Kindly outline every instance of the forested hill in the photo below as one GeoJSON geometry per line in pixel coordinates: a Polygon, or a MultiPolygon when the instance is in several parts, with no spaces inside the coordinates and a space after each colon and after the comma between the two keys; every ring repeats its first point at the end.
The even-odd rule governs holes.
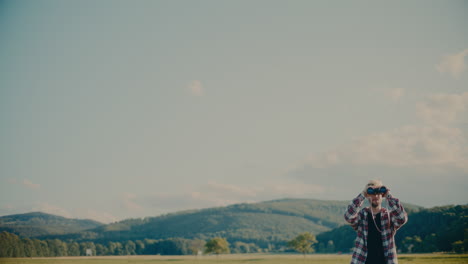
{"type": "MultiPolygon", "coordinates": [[[[86,255],[86,249],[91,249],[95,255],[176,255],[193,254],[203,249],[205,244],[211,237],[220,236],[229,241],[231,253],[273,252],[288,252],[287,241],[303,232],[312,232],[312,228],[329,229],[324,233],[315,232],[318,242],[314,247],[318,253],[350,252],[357,233],[348,225],[340,225],[342,214],[347,202],[331,202],[312,200],[292,200],[288,199],[254,204],[242,204],[225,207],[181,212],[162,216],[142,219],[131,219],[72,234],[39,237],[31,239],[23,238],[9,232],[0,232],[0,257],[69,256],[86,255]],[[324,218],[316,218],[317,214],[324,218]],[[331,226],[338,226],[331,230],[331,226]]],[[[423,209],[409,205],[404,205],[409,214],[409,222],[398,231],[395,238],[398,250],[405,253],[434,252],[442,251],[462,253],[468,250],[468,228],[466,218],[468,211],[468,205],[447,206],[423,209]]]]}
{"type": "Polygon", "coordinates": [[[72,233],[95,228],[104,224],[91,220],[71,219],[60,216],[38,212],[12,215],[0,217],[0,232],[5,231],[19,235],[23,237],[37,237],[47,235],[61,234],[72,233]]]}
{"type": "Polygon", "coordinates": [[[144,239],[161,239],[175,237],[207,239],[218,236],[224,237],[231,241],[253,242],[259,244],[288,240],[302,232],[307,231],[317,234],[334,228],[344,223],[342,216],[348,202],[332,201],[324,201],[305,199],[284,199],[253,204],[238,204],[225,207],[186,211],[150,218],[125,220],[120,222],[100,227],[92,230],[96,235],[96,241],[118,241],[144,239]]]}
{"type": "MultiPolygon", "coordinates": [[[[345,201],[327,201],[308,199],[283,199],[252,204],[238,204],[224,207],[185,211],[154,217],[139,219],[130,219],[107,225],[83,232],[63,236],[43,237],[47,238],[72,239],[78,241],[92,241],[103,243],[110,241],[119,241],[151,239],[182,238],[192,239],[197,238],[204,240],[218,236],[223,237],[231,241],[240,241],[248,243],[254,243],[260,246],[264,246],[286,241],[305,231],[317,234],[330,230],[344,224],[343,214],[349,202],[345,201]]],[[[419,210],[420,207],[408,205],[413,210],[419,210]]]]}
{"type": "MultiPolygon", "coordinates": [[[[468,221],[466,220],[468,213],[468,205],[458,205],[456,206],[447,206],[424,209],[418,212],[409,213],[408,217],[408,221],[396,234],[395,238],[398,249],[404,252],[429,252],[444,251],[448,252],[453,251],[459,252],[468,251],[468,221]]],[[[337,251],[348,252],[354,245],[354,240],[356,237],[356,233],[348,224],[320,234],[317,237],[319,242],[318,249],[322,252],[333,252],[337,251]]]]}

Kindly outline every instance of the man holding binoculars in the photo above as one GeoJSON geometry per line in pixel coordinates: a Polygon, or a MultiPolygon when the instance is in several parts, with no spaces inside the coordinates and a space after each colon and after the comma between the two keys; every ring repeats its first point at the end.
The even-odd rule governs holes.
{"type": "Polygon", "coordinates": [[[401,226],[407,222],[407,214],[404,209],[399,200],[391,195],[389,189],[383,185],[381,181],[377,180],[370,180],[364,189],[348,206],[344,216],[345,220],[357,231],[357,236],[351,262],[351,264],[394,264],[398,263],[394,238],[395,233],[401,226]],[[387,198],[389,209],[382,208],[382,199],[387,198]],[[368,199],[370,206],[359,210],[365,199],[368,199]]]}

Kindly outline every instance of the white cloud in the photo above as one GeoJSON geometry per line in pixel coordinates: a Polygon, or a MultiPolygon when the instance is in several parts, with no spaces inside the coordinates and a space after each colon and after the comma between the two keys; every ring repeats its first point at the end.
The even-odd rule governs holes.
{"type": "Polygon", "coordinates": [[[17,180],[13,178],[9,178],[8,180],[7,178],[7,182],[10,184],[16,184],[19,182],[17,180]]]}
{"type": "Polygon", "coordinates": [[[272,181],[253,186],[249,185],[243,185],[229,184],[212,181],[200,186],[181,187],[178,192],[166,193],[158,193],[142,198],[141,203],[149,215],[154,215],[182,210],[206,208],[220,206],[225,206],[240,203],[250,203],[283,198],[287,197],[294,198],[309,198],[325,191],[324,187],[314,184],[310,184],[299,182],[293,182],[289,179],[282,181],[272,181]]]}
{"type": "Polygon", "coordinates": [[[67,218],[71,218],[73,217],[71,213],[67,210],[58,206],[44,202],[38,202],[33,208],[32,210],[34,211],[38,211],[51,214],[62,216],[67,218]]]}
{"type": "Polygon", "coordinates": [[[456,54],[451,55],[447,55],[442,58],[440,63],[436,65],[436,69],[441,73],[446,73],[451,74],[454,78],[459,78],[463,71],[466,69],[465,58],[468,54],[468,49],[466,49],[461,52],[456,54]]]}
{"type": "Polygon", "coordinates": [[[65,209],[59,206],[45,202],[38,202],[32,207],[32,211],[38,211],[51,214],[62,216],[67,218],[84,219],[90,219],[98,221],[102,223],[109,223],[113,222],[118,221],[118,218],[111,214],[102,210],[98,211],[88,208],[83,208],[65,209]]]}
{"type": "Polygon", "coordinates": [[[24,208],[20,208],[15,204],[16,205],[9,203],[5,203],[0,206],[0,216],[7,215],[16,214],[21,213],[29,211],[27,210],[22,209],[24,208]]]}
{"type": "Polygon", "coordinates": [[[428,124],[437,126],[444,125],[449,125],[462,121],[466,121],[467,116],[468,104],[468,92],[461,94],[439,94],[431,96],[428,101],[417,104],[417,114],[424,122],[428,124]]]}
{"type": "Polygon", "coordinates": [[[40,189],[40,184],[33,183],[33,182],[27,179],[24,179],[24,180],[20,182],[17,180],[13,178],[11,178],[6,181],[9,183],[15,185],[19,185],[25,187],[29,189],[40,189]]]}
{"type": "MultiPolygon", "coordinates": [[[[192,194],[193,196],[213,201],[220,200],[227,200],[231,203],[261,201],[286,197],[309,197],[315,194],[324,192],[324,187],[312,184],[296,183],[289,181],[271,181],[266,183],[254,186],[237,185],[229,184],[223,184],[214,182],[210,182],[205,186],[201,186],[201,192],[192,194]]],[[[226,201],[223,202],[225,205],[226,201]]]]}
{"type": "Polygon", "coordinates": [[[30,181],[30,180],[25,179],[22,181],[22,185],[30,189],[38,189],[40,188],[40,184],[36,184],[30,181]]]}
{"type": "Polygon", "coordinates": [[[341,156],[343,160],[348,160],[353,164],[358,164],[362,165],[371,164],[378,164],[392,166],[459,166],[463,164],[459,162],[464,159],[462,147],[466,144],[462,134],[458,129],[454,128],[423,126],[406,126],[392,131],[373,134],[362,138],[353,143],[347,151],[342,151],[341,156]]]}
{"type": "Polygon", "coordinates": [[[139,204],[135,202],[135,200],[137,197],[137,195],[135,194],[127,192],[122,194],[122,203],[124,208],[131,211],[139,211],[143,210],[143,207],[139,204]]]}
{"type": "Polygon", "coordinates": [[[109,223],[118,221],[119,219],[113,215],[107,212],[102,211],[98,211],[91,209],[78,209],[74,210],[73,215],[77,216],[81,219],[90,219],[103,223],[109,223]]]}
{"type": "Polygon", "coordinates": [[[280,183],[272,185],[270,190],[271,194],[273,194],[277,197],[304,198],[309,197],[313,197],[318,194],[324,193],[327,189],[323,186],[314,184],[294,183],[289,182],[285,183],[280,183]]]}
{"type": "Polygon", "coordinates": [[[394,167],[441,168],[453,169],[458,168],[468,173],[468,139],[465,131],[457,125],[465,121],[468,113],[468,93],[461,94],[441,94],[432,96],[425,102],[418,104],[417,109],[417,115],[422,123],[415,125],[410,125],[369,135],[355,140],[349,144],[340,146],[335,149],[323,153],[313,154],[295,169],[307,166],[317,169],[329,168],[345,164],[357,166],[371,166],[380,165],[394,167]]]}
{"type": "Polygon", "coordinates": [[[325,186],[322,193],[318,192],[315,197],[322,199],[349,199],[358,193],[368,179],[379,178],[389,185],[392,192],[404,201],[425,206],[431,206],[451,204],[463,204],[467,202],[465,191],[468,186],[466,178],[468,171],[468,142],[466,122],[468,111],[468,93],[461,94],[441,94],[432,96],[417,105],[416,110],[417,115],[420,119],[418,123],[364,136],[325,152],[313,154],[294,168],[290,169],[286,174],[289,178],[321,186],[325,186]]]}
{"type": "Polygon", "coordinates": [[[386,96],[392,100],[392,101],[397,102],[404,96],[405,92],[406,91],[402,88],[394,88],[392,89],[388,89],[384,91],[386,96]]]}
{"type": "Polygon", "coordinates": [[[191,94],[195,96],[202,96],[204,93],[204,88],[201,82],[202,81],[197,80],[193,80],[188,84],[188,88],[191,94]]]}
{"type": "Polygon", "coordinates": [[[220,206],[224,206],[232,204],[251,201],[256,200],[258,195],[262,190],[262,188],[249,186],[240,186],[238,185],[221,183],[213,181],[209,181],[204,185],[198,187],[197,189],[190,191],[190,197],[183,197],[183,199],[190,198],[194,204],[203,204],[203,207],[220,206]]]}
{"type": "Polygon", "coordinates": [[[231,184],[226,184],[218,183],[210,180],[204,188],[205,191],[237,197],[254,197],[258,194],[256,193],[260,190],[258,188],[250,187],[243,187],[231,184]]]}
{"type": "MultiPolygon", "coordinates": [[[[302,166],[304,162],[309,164],[310,164],[317,168],[323,168],[335,165],[340,163],[343,162],[343,155],[342,150],[330,150],[330,151],[323,153],[312,154],[307,157],[305,161],[303,162],[299,162],[299,164],[295,167],[300,166],[298,167],[302,166]]],[[[293,167],[290,169],[294,169],[294,165],[293,167]]]]}

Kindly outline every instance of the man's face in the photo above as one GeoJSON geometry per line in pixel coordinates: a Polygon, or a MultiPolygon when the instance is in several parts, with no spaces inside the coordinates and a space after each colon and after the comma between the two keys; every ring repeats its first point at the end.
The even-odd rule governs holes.
{"type": "MultiPolygon", "coordinates": [[[[380,192],[379,194],[375,194],[369,195],[368,196],[369,201],[373,208],[374,207],[379,207],[381,205],[382,201],[382,195],[380,192]]],[[[371,188],[379,188],[382,186],[374,186],[371,188]]]]}

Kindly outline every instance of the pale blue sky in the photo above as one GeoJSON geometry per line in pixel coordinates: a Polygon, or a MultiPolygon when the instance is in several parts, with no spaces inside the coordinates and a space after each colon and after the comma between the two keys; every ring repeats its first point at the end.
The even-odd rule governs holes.
{"type": "Polygon", "coordinates": [[[359,193],[368,179],[381,178],[402,201],[428,207],[449,204],[464,204],[468,202],[468,44],[468,1],[456,1],[247,1],[44,1],[0,1],[0,215],[38,211],[107,222],[133,217],[153,216],[174,211],[290,197],[349,200],[359,193]]]}

